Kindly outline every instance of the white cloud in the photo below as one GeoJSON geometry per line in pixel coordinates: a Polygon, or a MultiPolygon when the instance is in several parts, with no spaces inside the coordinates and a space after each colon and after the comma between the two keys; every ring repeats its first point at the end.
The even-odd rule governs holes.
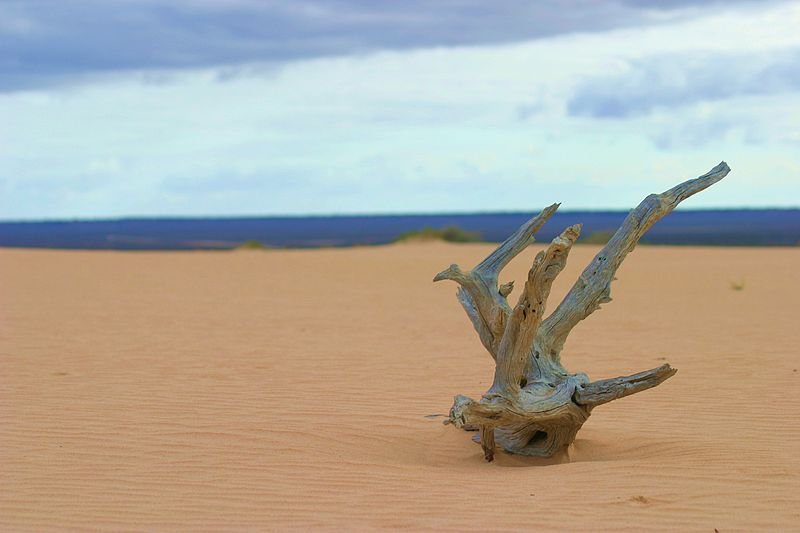
{"type": "MultiPolygon", "coordinates": [[[[773,60],[800,48],[800,5],[790,3],[759,12],[746,5],[683,22],[645,28],[558,37],[521,44],[400,51],[289,63],[278,69],[248,63],[232,70],[204,69],[166,73],[157,84],[136,74],[110,77],[83,86],[0,95],[0,217],[9,218],[178,214],[253,214],[391,212],[458,210],[533,210],[553,201],[565,201],[564,208],[631,207],[644,195],[703,172],[725,158],[735,170],[722,189],[691,201],[692,205],[797,205],[800,201],[800,154],[795,116],[800,116],[800,95],[795,84],[777,94],[730,90],[713,99],[698,98],[643,107],[638,113],[612,121],[568,114],[569,102],[593,80],[604,79],[610,92],[616,79],[622,91],[633,68],[657,69],[663,76],[697,74],[692,57],[702,57],[704,66],[724,58],[726,67],[713,72],[720,84],[739,81],[773,60]],[[738,70],[739,58],[747,59],[750,71],[738,70]]],[[[647,96],[646,86],[636,86],[635,94],[647,96]]]]}

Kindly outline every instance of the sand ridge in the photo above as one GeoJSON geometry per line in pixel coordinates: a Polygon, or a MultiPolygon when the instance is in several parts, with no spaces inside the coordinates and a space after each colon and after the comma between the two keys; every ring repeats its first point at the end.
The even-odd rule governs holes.
{"type": "MultiPolygon", "coordinates": [[[[0,529],[12,531],[361,530],[387,529],[461,531],[513,530],[706,531],[800,530],[800,371],[798,318],[800,249],[638,247],[619,270],[610,303],[575,329],[563,353],[565,367],[597,379],[636,372],[670,362],[680,372],[662,386],[596,409],[566,456],[544,460],[501,454],[489,465],[469,436],[426,415],[446,413],[456,393],[479,397],[492,379],[492,364],[455,299],[455,285],[430,283],[434,274],[453,262],[469,267],[488,253],[491,245],[426,243],[364,248],[243,252],[113,252],[0,250],[0,529]],[[745,282],[739,291],[730,282],[745,282]]],[[[552,309],[598,247],[577,246],[552,292],[552,309]]],[[[500,280],[522,280],[538,244],[511,263],[500,280]]]]}

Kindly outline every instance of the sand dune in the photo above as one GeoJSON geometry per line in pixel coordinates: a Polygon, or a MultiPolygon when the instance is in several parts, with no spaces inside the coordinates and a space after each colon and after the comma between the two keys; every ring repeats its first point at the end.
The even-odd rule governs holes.
{"type": "MultiPolygon", "coordinates": [[[[148,253],[0,250],[0,529],[7,531],[115,530],[182,531],[405,529],[409,530],[728,531],[800,530],[800,281],[800,249],[730,249],[639,247],[620,269],[610,303],[574,330],[563,355],[566,366],[599,378],[631,373],[669,362],[680,372],[662,386],[596,409],[566,456],[543,461],[501,454],[489,465],[468,435],[425,415],[446,413],[456,393],[480,396],[492,378],[492,364],[454,297],[455,286],[430,283],[433,275],[453,261],[470,267],[488,252],[489,245],[408,244],[384,247],[303,251],[148,253]],[[730,281],[744,280],[743,290],[732,290],[730,281]]],[[[550,310],[598,248],[576,247],[552,294],[550,310]]],[[[533,250],[511,263],[502,279],[522,279],[533,250]]]]}

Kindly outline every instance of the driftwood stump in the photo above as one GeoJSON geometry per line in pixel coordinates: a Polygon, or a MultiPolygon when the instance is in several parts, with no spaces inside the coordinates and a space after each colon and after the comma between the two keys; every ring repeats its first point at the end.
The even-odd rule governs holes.
{"type": "Polygon", "coordinates": [[[460,285],[457,295],[486,349],[497,362],[493,384],[479,401],[457,394],[445,424],[480,432],[480,440],[486,461],[493,461],[495,443],[510,453],[537,456],[550,456],[570,445],[581,427],[596,406],[657,386],[677,372],[667,364],[637,374],[592,382],[584,373],[571,374],[562,365],[560,355],[568,335],[578,323],[610,300],[610,286],[618,267],[648,229],[657,221],[672,211],[680,202],[724,178],[731,169],[723,161],[706,174],[683,183],[661,194],[648,196],[633,210],[603,249],[597,254],[553,313],[543,320],[545,306],[553,281],[564,267],[571,248],[580,235],[580,224],[567,228],[536,256],[517,304],[512,310],[506,299],[513,289],[513,282],[498,285],[498,273],[533,240],[533,236],[558,208],[559,204],[551,205],[525,224],[471,271],[464,272],[455,263],[435,276],[434,281],[453,280],[460,285]]]}

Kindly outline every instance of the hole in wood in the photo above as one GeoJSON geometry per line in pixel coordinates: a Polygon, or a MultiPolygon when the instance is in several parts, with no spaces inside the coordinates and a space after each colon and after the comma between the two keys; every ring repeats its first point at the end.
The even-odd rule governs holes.
{"type": "Polygon", "coordinates": [[[547,441],[547,433],[543,431],[536,431],[532,436],[528,442],[526,446],[535,446],[543,444],[547,441]]]}

